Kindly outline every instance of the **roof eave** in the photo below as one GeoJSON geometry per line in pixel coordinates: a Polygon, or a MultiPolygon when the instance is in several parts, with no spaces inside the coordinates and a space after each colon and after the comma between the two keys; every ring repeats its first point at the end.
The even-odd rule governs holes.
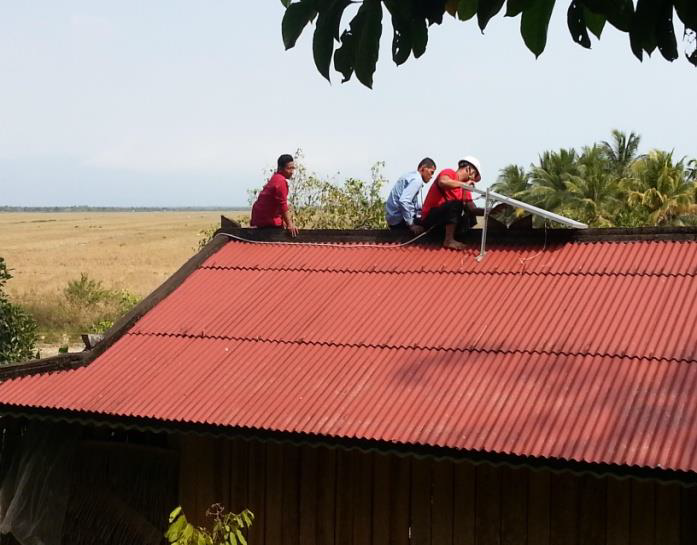
{"type": "Polygon", "coordinates": [[[543,470],[601,477],[628,478],[657,481],[667,484],[673,483],[685,486],[697,486],[697,472],[655,467],[601,463],[581,460],[462,449],[432,445],[394,442],[365,438],[329,436],[325,435],[224,426],[191,422],[183,422],[79,412],[64,410],[30,409],[0,405],[0,417],[21,418],[50,422],[158,433],[205,436],[229,439],[280,443],[298,446],[323,447],[416,457],[442,459],[516,468],[526,467],[532,470],[543,470]]]}

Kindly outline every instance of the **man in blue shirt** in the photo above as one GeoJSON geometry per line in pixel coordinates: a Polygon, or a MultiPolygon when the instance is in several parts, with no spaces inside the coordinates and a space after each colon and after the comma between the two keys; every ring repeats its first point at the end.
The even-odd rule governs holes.
{"type": "Polygon", "coordinates": [[[421,234],[424,230],[418,222],[421,205],[418,198],[423,184],[428,183],[436,169],[436,164],[432,159],[427,157],[420,162],[416,171],[410,172],[400,177],[390,192],[385,205],[387,225],[392,230],[401,230],[408,229],[415,234],[421,234]]]}

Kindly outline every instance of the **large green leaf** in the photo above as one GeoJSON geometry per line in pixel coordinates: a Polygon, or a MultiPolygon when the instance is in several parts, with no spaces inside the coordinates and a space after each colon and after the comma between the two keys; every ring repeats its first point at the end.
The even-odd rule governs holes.
{"type": "MultiPolygon", "coordinates": [[[[354,70],[354,62],[355,38],[350,28],[348,29],[341,34],[341,45],[334,53],[334,68],[343,75],[342,83],[347,82],[353,74],[354,70]]],[[[351,26],[354,26],[358,16],[356,16],[351,22],[351,26]]]]}
{"type": "Polygon", "coordinates": [[[597,14],[603,15],[605,19],[618,29],[624,32],[629,32],[631,27],[634,13],[634,5],[633,0],[583,0],[583,3],[588,9],[597,14]]]}
{"type": "Polygon", "coordinates": [[[697,31],[697,2],[694,0],[674,0],[675,9],[681,21],[690,29],[697,31]]]}
{"type": "Polygon", "coordinates": [[[393,14],[392,19],[393,34],[392,47],[392,56],[396,65],[401,65],[407,60],[412,50],[412,45],[411,26],[409,22],[393,14]]]}
{"type": "Polygon", "coordinates": [[[505,0],[479,0],[477,9],[478,25],[483,32],[491,18],[495,16],[500,11],[504,4],[505,0]]]}
{"type": "Polygon", "coordinates": [[[655,49],[657,45],[655,33],[656,24],[660,13],[660,0],[638,0],[630,31],[630,43],[636,56],[638,48],[645,51],[650,55],[655,49]]]}
{"type": "Polygon", "coordinates": [[[351,29],[355,37],[355,57],[354,61],[355,73],[360,82],[372,89],[373,78],[379,54],[379,44],[382,31],[382,5],[380,0],[364,0],[354,20],[361,16],[359,24],[354,27],[352,20],[351,29]]]}
{"type": "Polygon", "coordinates": [[[287,8],[289,5],[291,0],[281,0],[282,5],[287,8]]]}
{"type": "Polygon", "coordinates": [[[317,0],[301,0],[289,5],[286,10],[282,22],[282,37],[286,50],[294,47],[300,35],[308,23],[313,20],[317,13],[317,0]]]}
{"type": "Polygon", "coordinates": [[[466,21],[470,19],[477,14],[478,4],[478,0],[459,0],[458,6],[457,13],[458,18],[462,21],[466,21]]]}
{"type": "Polygon", "coordinates": [[[690,63],[696,67],[697,67],[697,47],[692,53],[688,55],[686,53],[686,57],[690,63]]]}
{"type": "Polygon", "coordinates": [[[324,3],[319,13],[313,38],[313,54],[316,66],[319,72],[328,80],[330,80],[329,70],[334,49],[334,41],[339,40],[340,24],[343,13],[347,6],[350,5],[350,0],[331,0],[324,3]]]}
{"type": "Polygon", "coordinates": [[[590,48],[591,44],[584,15],[584,7],[574,0],[570,5],[567,14],[567,24],[573,40],[586,48],[590,48]]]}
{"type": "Polygon", "coordinates": [[[182,511],[182,507],[178,506],[171,512],[168,519],[170,524],[177,518],[182,511]]]}
{"type": "Polygon", "coordinates": [[[521,33],[526,46],[538,57],[544,50],[546,45],[548,28],[555,2],[555,0],[536,0],[523,12],[521,20],[521,33]]]}
{"type": "Polygon", "coordinates": [[[180,537],[186,528],[190,526],[183,514],[180,514],[169,526],[165,534],[165,538],[171,543],[176,542],[180,537]]]}
{"type": "Polygon", "coordinates": [[[584,19],[587,27],[599,40],[603,30],[606,22],[606,18],[603,15],[594,13],[588,8],[584,7],[584,19]]]}
{"type": "Polygon", "coordinates": [[[655,36],[657,45],[662,56],[667,60],[671,62],[678,58],[677,43],[673,21],[673,6],[671,0],[663,0],[663,4],[659,13],[655,28],[655,36]]]}
{"type": "Polygon", "coordinates": [[[399,0],[404,3],[412,3],[414,13],[417,17],[427,19],[429,24],[441,24],[445,12],[446,0],[399,0]]]}
{"type": "Polygon", "coordinates": [[[392,56],[395,64],[400,65],[406,62],[412,50],[411,11],[407,3],[397,0],[385,0],[385,5],[391,15],[393,31],[392,50],[392,56]]]}
{"type": "Polygon", "coordinates": [[[506,10],[505,17],[514,17],[518,15],[524,11],[531,4],[532,0],[507,0],[506,5],[506,10]]]}
{"type": "Polygon", "coordinates": [[[423,19],[414,19],[411,23],[412,46],[415,58],[419,58],[426,50],[428,39],[428,29],[426,25],[426,21],[423,19]]]}

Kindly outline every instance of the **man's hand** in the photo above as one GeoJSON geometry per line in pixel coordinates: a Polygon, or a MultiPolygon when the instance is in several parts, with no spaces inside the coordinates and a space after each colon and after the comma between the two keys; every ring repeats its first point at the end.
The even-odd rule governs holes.
{"type": "Polygon", "coordinates": [[[409,225],[409,228],[414,235],[419,235],[425,232],[425,228],[423,226],[415,224],[411,224],[413,225],[409,225]]]}
{"type": "Polygon", "coordinates": [[[282,215],[283,220],[283,224],[294,239],[297,235],[299,230],[294,224],[290,211],[286,210],[282,215]]]}

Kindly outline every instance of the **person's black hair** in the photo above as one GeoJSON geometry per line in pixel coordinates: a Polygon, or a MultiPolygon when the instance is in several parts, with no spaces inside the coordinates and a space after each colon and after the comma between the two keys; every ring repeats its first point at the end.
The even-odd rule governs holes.
{"type": "Polygon", "coordinates": [[[471,163],[465,160],[459,160],[458,163],[458,170],[464,168],[469,165],[471,165],[471,163]]]}
{"type": "Polygon", "coordinates": [[[283,169],[287,164],[294,161],[294,159],[292,155],[288,154],[283,154],[278,158],[277,162],[277,166],[279,171],[283,169]]]}
{"type": "Polygon", "coordinates": [[[431,157],[427,157],[423,159],[422,159],[418,165],[417,170],[421,169],[423,167],[432,168],[436,169],[436,164],[433,159],[429,158],[431,157]]]}

